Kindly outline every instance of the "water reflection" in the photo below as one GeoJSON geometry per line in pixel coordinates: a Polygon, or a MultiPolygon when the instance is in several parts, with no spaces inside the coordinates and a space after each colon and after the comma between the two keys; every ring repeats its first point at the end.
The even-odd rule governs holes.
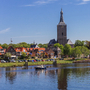
{"type": "Polygon", "coordinates": [[[8,79],[9,80],[12,85],[13,83],[13,82],[16,78],[17,72],[13,71],[17,69],[16,67],[7,67],[6,69],[5,67],[6,73],[5,72],[6,77],[6,81],[8,79]]]}
{"type": "Polygon", "coordinates": [[[61,90],[67,90],[67,78],[68,70],[66,69],[58,69],[58,89],[61,90]]]}
{"type": "MultiPolygon", "coordinates": [[[[22,89],[25,90],[25,89],[22,88],[26,86],[27,90],[31,89],[36,90],[36,89],[39,90],[69,90],[69,88],[71,88],[73,89],[77,87],[80,88],[76,90],[79,90],[83,88],[85,89],[86,87],[84,86],[87,86],[90,90],[90,85],[89,87],[90,81],[89,83],[90,77],[90,64],[88,63],[84,64],[76,64],[60,65],[55,66],[51,65],[48,65],[46,70],[35,70],[34,66],[30,66],[27,68],[18,67],[14,67],[0,68],[0,78],[1,80],[5,78],[6,78],[6,80],[3,84],[4,84],[7,86],[5,87],[9,87],[6,85],[12,85],[15,89],[12,90],[16,90],[15,85],[17,82],[17,87],[20,87],[21,84],[22,89]],[[4,83],[9,83],[7,84],[4,83]],[[40,88],[43,87],[42,89],[40,88]],[[71,87],[75,87],[73,88],[71,87]]],[[[0,89],[3,90],[3,88],[0,89]]],[[[0,83],[1,84],[2,86],[2,83],[0,83]]],[[[17,90],[19,90],[18,88],[17,90]]]]}

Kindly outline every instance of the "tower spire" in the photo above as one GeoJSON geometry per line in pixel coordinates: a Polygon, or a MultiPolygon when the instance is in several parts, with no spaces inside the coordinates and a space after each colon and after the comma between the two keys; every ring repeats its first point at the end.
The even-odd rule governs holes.
{"type": "Polygon", "coordinates": [[[64,22],[63,16],[63,12],[61,7],[61,13],[60,11],[61,15],[60,18],[60,22],[64,22]]]}

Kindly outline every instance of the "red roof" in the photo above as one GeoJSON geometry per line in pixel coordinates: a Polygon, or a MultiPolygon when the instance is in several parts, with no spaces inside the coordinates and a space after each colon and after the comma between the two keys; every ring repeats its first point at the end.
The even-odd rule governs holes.
{"type": "Polygon", "coordinates": [[[4,49],[1,47],[0,45],[0,49],[4,49]]]}
{"type": "Polygon", "coordinates": [[[26,48],[22,47],[19,47],[14,49],[16,50],[14,51],[19,52],[27,52],[26,48]]]}
{"type": "Polygon", "coordinates": [[[30,49],[31,50],[35,49],[34,50],[38,49],[40,51],[41,50],[45,51],[45,48],[26,48],[29,50],[30,49]]]}
{"type": "Polygon", "coordinates": [[[0,55],[2,55],[1,52],[0,55]]]}

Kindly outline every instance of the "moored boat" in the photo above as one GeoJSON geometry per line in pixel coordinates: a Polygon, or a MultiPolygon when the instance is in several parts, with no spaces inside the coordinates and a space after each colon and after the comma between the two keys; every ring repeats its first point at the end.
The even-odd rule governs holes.
{"type": "Polygon", "coordinates": [[[36,66],[35,69],[46,69],[46,66],[40,65],[41,66],[36,66]]]}

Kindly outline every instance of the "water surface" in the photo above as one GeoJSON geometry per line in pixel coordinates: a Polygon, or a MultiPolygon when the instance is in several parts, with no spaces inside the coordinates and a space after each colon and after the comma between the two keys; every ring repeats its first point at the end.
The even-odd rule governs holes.
{"type": "Polygon", "coordinates": [[[45,70],[35,70],[34,66],[30,66],[27,68],[18,67],[14,67],[0,68],[0,90],[90,90],[90,63],[84,63],[86,64],[80,63],[82,64],[75,64],[59,65],[55,66],[51,65],[47,65],[47,69],[45,70]]]}

